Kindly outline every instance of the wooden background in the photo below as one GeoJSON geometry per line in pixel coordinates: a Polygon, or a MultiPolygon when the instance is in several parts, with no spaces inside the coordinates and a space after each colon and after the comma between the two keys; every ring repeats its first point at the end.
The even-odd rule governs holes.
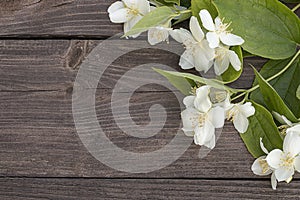
{"type": "MultiPolygon", "coordinates": [[[[110,23],[106,11],[113,0],[0,0],[0,152],[0,199],[169,199],[300,199],[300,181],[299,176],[290,184],[280,183],[277,191],[271,190],[270,177],[257,177],[250,170],[253,159],[246,149],[239,136],[230,123],[227,123],[215,149],[204,159],[198,158],[199,146],[193,145],[173,164],[161,170],[144,174],[133,174],[117,171],[106,166],[92,157],[81,142],[76,132],[72,114],[72,97],[73,85],[79,66],[97,44],[111,36],[122,31],[122,26],[110,23]]],[[[110,70],[107,70],[97,89],[96,106],[99,122],[105,125],[108,137],[116,144],[125,150],[137,152],[148,152],[161,148],[173,138],[180,125],[180,108],[174,94],[166,88],[156,85],[138,90],[132,97],[130,111],[137,124],[145,124],[149,122],[148,112],[149,106],[157,103],[165,106],[168,114],[167,124],[161,132],[155,136],[144,140],[130,137],[120,131],[113,120],[109,105],[113,86],[123,73],[140,64],[160,61],[179,70],[178,63],[179,57],[163,51],[145,49],[129,53],[114,62],[110,70]]],[[[233,84],[236,87],[250,87],[253,77],[253,73],[248,63],[260,68],[266,60],[252,58],[245,61],[245,71],[240,80],[233,84]]]]}

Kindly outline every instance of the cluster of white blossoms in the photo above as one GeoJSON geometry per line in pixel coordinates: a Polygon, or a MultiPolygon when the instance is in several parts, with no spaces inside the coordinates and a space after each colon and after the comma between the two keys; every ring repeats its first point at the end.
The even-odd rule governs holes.
{"type": "Polygon", "coordinates": [[[223,127],[226,116],[228,120],[232,120],[236,129],[241,133],[245,133],[247,131],[249,123],[248,118],[249,117],[255,114],[255,110],[250,102],[243,104],[231,104],[229,94],[224,90],[217,89],[207,85],[200,87],[196,89],[195,95],[185,97],[184,101],[183,101],[186,108],[181,114],[183,125],[182,129],[187,136],[193,136],[195,144],[199,145],[203,145],[213,150],[216,144],[215,129],[223,127]]]}
{"type": "Polygon", "coordinates": [[[267,156],[262,156],[255,160],[252,166],[252,170],[255,174],[260,176],[264,176],[272,174],[271,179],[272,189],[276,190],[277,185],[277,181],[280,182],[284,181],[288,183],[292,181],[295,171],[300,172],[300,124],[289,127],[286,131],[286,135],[284,139],[283,146],[283,150],[279,149],[275,149],[270,152],[265,148],[261,138],[260,140],[261,148],[266,155],[267,156]]]}
{"type": "MultiPolygon", "coordinates": [[[[243,45],[244,41],[242,38],[231,33],[228,29],[230,25],[225,23],[218,17],[213,20],[210,14],[207,10],[201,10],[199,14],[203,27],[206,29],[205,32],[201,29],[200,25],[196,17],[192,16],[190,20],[190,31],[183,28],[173,30],[171,27],[171,22],[169,21],[156,27],[149,28],[148,33],[148,41],[152,46],[164,41],[169,42],[169,34],[178,42],[181,43],[185,46],[186,50],[181,57],[179,65],[180,65],[182,69],[189,69],[194,68],[198,71],[202,71],[207,72],[213,65],[216,75],[221,75],[228,69],[231,64],[236,71],[241,70],[241,66],[242,64],[238,56],[234,51],[229,48],[233,46],[243,45]]],[[[136,23],[142,19],[144,15],[156,8],[151,6],[149,1],[145,0],[122,0],[114,3],[109,7],[108,11],[110,19],[113,23],[124,23],[124,32],[126,33],[132,29],[136,23]]],[[[135,38],[141,34],[137,34],[129,36],[135,38]]]]}
{"type": "Polygon", "coordinates": [[[223,23],[221,19],[218,17],[213,21],[212,17],[208,11],[204,9],[200,11],[199,15],[203,26],[206,30],[206,35],[203,31],[196,17],[192,16],[190,20],[190,31],[182,28],[180,29],[170,31],[171,36],[177,41],[185,46],[186,50],[181,57],[179,65],[184,69],[189,69],[194,68],[198,71],[202,71],[207,72],[213,65],[216,75],[221,75],[228,69],[231,64],[236,71],[241,70],[241,62],[238,56],[234,51],[230,50],[230,46],[235,46],[242,45],[245,41],[240,37],[233,34],[228,29],[230,24],[223,23]]]}

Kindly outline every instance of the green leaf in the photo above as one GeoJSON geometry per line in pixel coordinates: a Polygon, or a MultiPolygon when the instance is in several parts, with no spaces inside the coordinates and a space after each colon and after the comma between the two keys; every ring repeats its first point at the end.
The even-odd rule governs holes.
{"type": "Polygon", "coordinates": [[[177,76],[175,76],[171,74],[167,71],[155,68],[153,68],[155,71],[167,78],[170,83],[176,87],[179,91],[185,95],[190,95],[191,90],[194,85],[192,84],[194,83],[190,82],[191,81],[183,77],[177,76]]]}
{"type": "Polygon", "coordinates": [[[175,4],[180,5],[180,0],[155,0],[153,1],[161,5],[171,6],[175,4]]]}
{"type": "Polygon", "coordinates": [[[277,127],[270,112],[267,110],[262,106],[254,102],[252,102],[252,104],[255,108],[255,114],[249,118],[249,125],[248,129],[246,133],[240,134],[241,137],[247,147],[248,151],[256,158],[257,158],[266,154],[261,150],[260,143],[260,138],[264,139],[263,140],[264,145],[270,152],[274,149],[282,149],[283,141],[281,137],[277,127]]]}
{"type": "Polygon", "coordinates": [[[243,69],[243,54],[240,46],[234,46],[236,47],[232,47],[231,50],[235,51],[242,63],[241,70],[237,71],[232,67],[232,65],[229,66],[228,70],[225,71],[221,76],[222,81],[224,81],[226,83],[230,83],[235,81],[241,76],[243,69]]]}
{"type": "Polygon", "coordinates": [[[296,96],[300,101],[300,85],[299,85],[296,92],[296,96]]]}
{"type": "Polygon", "coordinates": [[[288,58],[294,54],[296,50],[296,46],[300,43],[300,21],[296,14],[283,4],[277,0],[213,0],[216,6],[221,18],[225,18],[223,22],[228,23],[232,22],[229,29],[232,29],[234,34],[241,36],[246,41],[242,46],[245,50],[252,54],[267,58],[273,59],[275,60],[288,58]]]}
{"type": "Polygon", "coordinates": [[[138,22],[136,24],[131,30],[126,33],[123,37],[127,37],[128,36],[137,34],[145,31],[149,29],[150,28],[165,24],[166,23],[175,17],[179,15],[177,14],[175,14],[172,9],[166,6],[161,6],[163,7],[159,7],[147,14],[138,22]]]}
{"type": "Polygon", "coordinates": [[[191,12],[187,13],[184,13],[179,16],[177,20],[176,18],[176,21],[172,24],[175,25],[189,19],[191,16],[191,12]]]}
{"type": "Polygon", "coordinates": [[[214,18],[218,16],[218,13],[216,9],[211,0],[191,0],[191,5],[192,15],[198,18],[199,22],[200,21],[200,17],[199,14],[200,10],[205,9],[209,11],[209,12],[212,16],[214,18]]]}
{"type": "Polygon", "coordinates": [[[259,87],[260,85],[260,90],[264,99],[264,103],[265,102],[268,109],[272,112],[274,111],[282,115],[286,116],[289,120],[293,122],[297,122],[298,121],[294,114],[291,111],[284,102],[279,95],[271,85],[258,73],[256,69],[254,69],[256,77],[258,81],[259,87]]]}
{"type": "MultiPolygon", "coordinates": [[[[290,67],[285,73],[269,82],[278,93],[283,100],[289,108],[294,114],[298,118],[300,118],[300,101],[295,95],[298,87],[300,84],[300,58],[298,58],[290,67]]],[[[264,65],[261,70],[260,73],[266,80],[279,72],[289,63],[291,59],[285,59],[287,60],[273,61],[271,60],[264,65]]],[[[260,90],[256,90],[250,94],[250,99],[251,99],[263,105],[265,105],[262,95],[260,90]]],[[[257,85],[257,80],[255,80],[253,86],[257,85]]]]}
{"type": "Polygon", "coordinates": [[[194,81],[194,82],[203,84],[212,86],[212,87],[223,90],[226,90],[232,93],[236,93],[238,91],[234,89],[224,85],[224,84],[217,80],[213,79],[207,79],[202,77],[187,73],[182,73],[178,72],[168,71],[157,69],[153,69],[157,72],[168,78],[173,77],[178,77],[185,78],[185,79],[194,81]]]}

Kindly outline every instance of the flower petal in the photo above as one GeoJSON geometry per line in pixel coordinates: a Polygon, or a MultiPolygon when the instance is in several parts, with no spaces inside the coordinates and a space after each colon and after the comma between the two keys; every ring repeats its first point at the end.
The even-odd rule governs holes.
{"type": "Polygon", "coordinates": [[[297,156],[294,161],[294,166],[296,170],[300,173],[300,156],[297,156]]]}
{"type": "Polygon", "coordinates": [[[215,25],[211,16],[209,12],[205,9],[204,9],[202,10],[201,10],[199,14],[200,16],[200,18],[204,27],[208,30],[211,31],[215,31],[215,25]]]}
{"type": "Polygon", "coordinates": [[[191,51],[189,49],[185,51],[182,55],[180,59],[179,66],[181,66],[182,69],[190,69],[194,68],[195,64],[194,63],[194,56],[193,56],[191,51]]]}
{"type": "Polygon", "coordinates": [[[277,182],[286,181],[291,178],[294,174],[294,169],[292,168],[281,167],[275,170],[275,172],[276,179],[279,181],[277,182]]]}
{"type": "Polygon", "coordinates": [[[184,105],[187,107],[193,107],[194,105],[195,96],[188,96],[184,98],[183,101],[184,105]]]}
{"type": "Polygon", "coordinates": [[[136,3],[137,10],[138,10],[140,14],[145,15],[150,12],[150,4],[148,0],[138,0],[136,1],[137,5],[136,3]]]}
{"type": "Polygon", "coordinates": [[[266,148],[263,143],[262,138],[260,138],[260,146],[263,152],[267,154],[269,154],[269,152],[266,148]]]}
{"type": "Polygon", "coordinates": [[[230,62],[233,67],[236,71],[240,71],[241,69],[241,65],[242,65],[240,60],[238,56],[234,51],[230,50],[228,52],[230,62]]]}
{"type": "Polygon", "coordinates": [[[277,189],[277,182],[276,177],[274,172],[271,177],[271,181],[272,189],[275,190],[277,189]]]}
{"type": "Polygon", "coordinates": [[[222,74],[228,69],[230,62],[229,58],[226,56],[224,57],[219,57],[221,58],[217,57],[215,60],[214,65],[215,74],[217,75],[221,75],[222,74]]]}
{"type": "Polygon", "coordinates": [[[292,132],[296,132],[294,133],[300,134],[300,124],[298,125],[296,125],[292,127],[287,129],[287,133],[292,132]]]}
{"type": "Polygon", "coordinates": [[[123,9],[121,8],[125,8],[124,3],[122,1],[118,1],[112,4],[111,5],[108,9],[109,10],[107,10],[109,14],[117,11],[118,10],[123,9]]]}
{"type": "Polygon", "coordinates": [[[208,121],[206,121],[203,127],[199,126],[196,126],[195,131],[194,140],[195,144],[200,145],[204,145],[208,147],[209,148],[213,148],[214,146],[211,140],[212,140],[216,139],[214,138],[215,130],[212,124],[208,121]]]}
{"type": "Polygon", "coordinates": [[[201,49],[199,48],[194,50],[196,52],[194,58],[195,65],[195,69],[198,71],[204,71],[205,73],[210,69],[211,65],[210,59],[209,61],[205,55],[205,52],[201,49]]]}
{"type": "Polygon", "coordinates": [[[208,32],[206,35],[207,40],[209,43],[209,47],[212,48],[217,48],[219,46],[220,42],[219,36],[214,32],[208,32]]]}
{"type": "Polygon", "coordinates": [[[222,128],[224,126],[225,118],[225,112],[224,108],[223,108],[219,106],[216,107],[211,109],[208,113],[208,118],[212,124],[215,128],[222,128]]]}
{"type": "Polygon", "coordinates": [[[255,108],[253,107],[251,102],[246,102],[245,104],[241,105],[240,104],[240,109],[245,117],[249,117],[254,115],[255,113],[255,108]]]}
{"type": "MultiPolygon", "coordinates": [[[[127,22],[124,24],[124,33],[126,33],[133,28],[133,26],[143,17],[139,15],[136,16],[132,18],[127,22]]],[[[134,38],[138,37],[141,33],[139,33],[134,35],[128,36],[134,38]]]]}
{"type": "Polygon", "coordinates": [[[220,17],[216,17],[215,20],[214,19],[216,29],[218,30],[219,28],[222,24],[222,19],[221,21],[220,17]]]}
{"type": "Polygon", "coordinates": [[[233,118],[233,122],[234,126],[239,133],[245,133],[247,130],[249,125],[249,121],[247,117],[242,114],[241,112],[237,112],[235,116],[233,118]]]}
{"type": "Polygon", "coordinates": [[[177,29],[169,31],[169,32],[173,39],[180,43],[186,43],[186,41],[193,41],[194,39],[190,32],[188,30],[181,28],[179,29],[177,29]]]}
{"type": "Polygon", "coordinates": [[[168,39],[169,35],[169,31],[166,29],[162,27],[157,27],[155,28],[150,28],[148,31],[148,41],[150,45],[155,45],[161,42],[169,40],[168,39]]]}
{"type": "Polygon", "coordinates": [[[203,39],[204,38],[204,34],[202,30],[196,17],[192,16],[190,20],[190,29],[193,36],[198,42],[201,42],[203,39]]]}
{"type": "Polygon", "coordinates": [[[244,40],[239,36],[229,33],[222,33],[221,32],[220,39],[222,42],[223,43],[228,46],[233,46],[242,45],[244,42],[244,40]]]}
{"type": "Polygon", "coordinates": [[[132,16],[128,14],[128,10],[127,8],[124,8],[120,9],[116,11],[109,14],[110,20],[114,23],[124,23],[128,21],[132,16]]]}
{"type": "Polygon", "coordinates": [[[183,130],[188,131],[193,131],[198,124],[199,120],[200,112],[193,108],[187,108],[187,109],[181,112],[181,116],[183,124],[183,130]]]}
{"type": "Polygon", "coordinates": [[[272,171],[269,167],[266,161],[265,160],[266,156],[262,156],[258,158],[254,161],[254,162],[251,168],[251,169],[255,175],[263,176],[268,175],[272,173],[272,171]],[[267,170],[262,167],[263,166],[262,163],[264,163],[264,161],[266,165],[263,165],[269,168],[267,170]]]}
{"type": "Polygon", "coordinates": [[[212,106],[212,104],[210,100],[209,95],[210,89],[211,87],[206,85],[201,87],[196,90],[196,97],[194,103],[195,108],[199,110],[200,112],[207,113],[212,106]]]}
{"type": "Polygon", "coordinates": [[[136,8],[136,1],[139,1],[137,0],[122,0],[126,6],[132,8],[136,8]]]}
{"type": "Polygon", "coordinates": [[[215,49],[209,47],[209,45],[208,41],[204,39],[205,40],[202,40],[201,44],[201,48],[207,59],[212,61],[213,59],[214,61],[215,55],[215,49]]]}
{"type": "Polygon", "coordinates": [[[290,156],[294,157],[300,153],[300,135],[296,133],[292,132],[290,132],[286,134],[283,144],[283,149],[285,153],[289,153],[291,154],[290,156]]]}
{"type": "Polygon", "coordinates": [[[284,155],[284,154],[281,150],[277,149],[276,149],[272,151],[267,155],[266,159],[270,167],[274,169],[278,169],[279,168],[281,163],[281,159],[284,155]]]}

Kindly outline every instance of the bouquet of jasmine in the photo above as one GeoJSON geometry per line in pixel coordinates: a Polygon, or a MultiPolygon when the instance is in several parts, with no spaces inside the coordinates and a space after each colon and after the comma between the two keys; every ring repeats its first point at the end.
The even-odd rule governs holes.
{"type": "Polygon", "coordinates": [[[249,151],[256,159],[252,166],[253,172],[257,175],[271,175],[272,188],[276,190],[277,182],[283,181],[290,182],[296,171],[300,173],[300,61],[298,48],[300,43],[300,19],[294,12],[300,5],[291,10],[278,0],[155,0],[151,1],[143,0],[123,0],[113,3],[108,9],[110,20],[115,23],[124,23],[125,37],[137,38],[142,32],[148,31],[148,41],[152,46],[164,41],[168,42],[170,37],[183,45],[185,50],[180,59],[179,65],[183,69],[193,69],[206,74],[212,67],[216,78],[210,79],[191,74],[154,69],[164,76],[176,87],[187,96],[183,102],[186,108],[181,114],[184,133],[188,136],[194,137],[195,144],[202,145],[212,149],[216,146],[215,129],[223,127],[225,119],[231,121],[243,140],[249,151]],[[259,72],[253,68],[256,78],[251,89],[233,88],[226,85],[235,81],[240,77],[243,70],[243,59],[247,56],[257,56],[269,59],[259,72]],[[175,29],[171,27],[185,20],[189,20],[189,30],[183,28],[175,29]]]}

